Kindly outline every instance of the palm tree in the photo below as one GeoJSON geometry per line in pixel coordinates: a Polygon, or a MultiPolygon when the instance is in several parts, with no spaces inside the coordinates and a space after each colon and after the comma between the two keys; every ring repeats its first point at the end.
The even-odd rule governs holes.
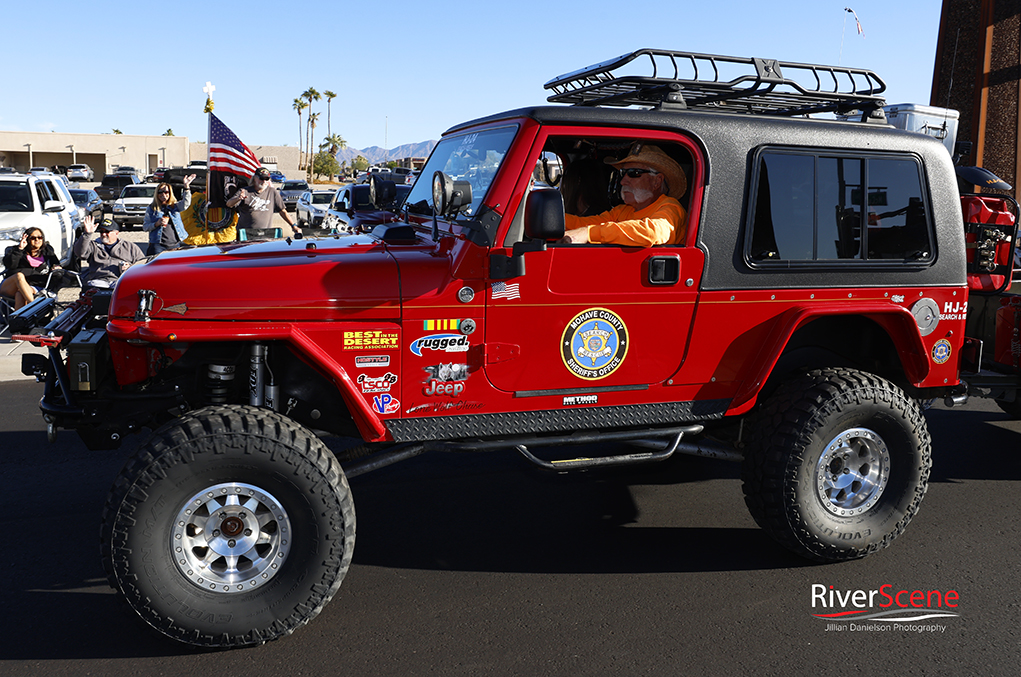
{"type": "Polygon", "coordinates": [[[175,136],[173,131],[172,128],[168,128],[168,130],[162,135],[165,136],[171,137],[175,136]]]}
{"type": "Polygon", "coordinates": [[[113,128],[112,131],[113,134],[117,134],[118,135],[123,134],[123,133],[120,129],[116,128],[113,128]]]}
{"type": "Polygon", "coordinates": [[[311,118],[312,112],[311,105],[313,102],[321,99],[321,94],[313,87],[309,87],[301,96],[308,100],[309,112],[309,118],[306,124],[306,147],[309,159],[305,166],[310,170],[311,166],[311,145],[312,141],[311,134],[311,118]]]}
{"type": "Polygon", "coordinates": [[[302,112],[309,105],[301,98],[295,98],[293,102],[292,108],[297,111],[299,119],[299,165],[298,169],[303,169],[302,154],[302,139],[301,135],[302,131],[301,128],[302,124],[301,120],[302,112]]]}
{"type": "Polygon", "coordinates": [[[329,90],[325,90],[322,94],[327,100],[328,108],[328,136],[332,136],[331,121],[331,105],[332,99],[337,97],[337,94],[329,90]]]}
{"type": "MultiPolygon", "coordinates": [[[[314,113],[310,113],[308,118],[309,136],[310,141],[314,134],[314,130],[317,124],[318,119],[321,113],[318,112],[314,113]]],[[[313,160],[311,157],[311,147],[309,144],[309,151],[310,159],[307,165],[308,180],[311,180],[312,172],[313,160]]]]}
{"type": "MultiPolygon", "coordinates": [[[[324,147],[328,146],[330,155],[335,157],[338,150],[347,147],[346,141],[339,135],[335,135],[329,134],[324,140],[323,145],[324,147]]],[[[330,174],[330,180],[333,181],[333,174],[330,174]]]]}

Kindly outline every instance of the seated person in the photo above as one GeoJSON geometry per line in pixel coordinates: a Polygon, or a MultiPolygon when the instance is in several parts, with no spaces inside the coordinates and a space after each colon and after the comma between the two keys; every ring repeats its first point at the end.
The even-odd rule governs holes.
{"type": "Polygon", "coordinates": [[[626,158],[606,162],[621,171],[621,197],[625,203],[595,216],[582,217],[565,214],[565,235],[561,242],[570,243],[603,243],[645,247],[662,244],[682,244],[686,235],[686,213],[679,201],[686,191],[686,178],[679,164],[658,147],[640,142],[633,144],[626,158]]]}
{"type": "Polygon", "coordinates": [[[97,225],[91,215],[84,219],[83,234],[74,242],[73,251],[75,257],[86,259],[88,263],[88,271],[82,285],[105,288],[112,287],[120,275],[132,264],[145,258],[139,246],[133,242],[119,239],[119,226],[110,219],[105,219],[97,225]],[[89,237],[98,230],[100,237],[94,240],[89,237]]]}
{"type": "Polygon", "coordinates": [[[19,309],[32,301],[36,295],[47,282],[50,272],[54,270],[60,270],[59,260],[50,244],[46,242],[43,231],[37,227],[30,227],[22,235],[18,244],[8,248],[3,257],[5,279],[0,284],[0,294],[14,298],[15,309],[19,309]]]}
{"type": "Polygon", "coordinates": [[[580,216],[591,216],[607,211],[610,207],[607,191],[610,170],[606,165],[589,158],[582,158],[572,162],[564,168],[560,186],[565,206],[565,213],[580,216]]]}

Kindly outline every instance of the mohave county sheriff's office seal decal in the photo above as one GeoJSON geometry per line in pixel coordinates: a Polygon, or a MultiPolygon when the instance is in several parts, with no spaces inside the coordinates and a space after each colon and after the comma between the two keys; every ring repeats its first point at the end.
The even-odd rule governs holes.
{"type": "Polygon", "coordinates": [[[562,357],[566,367],[578,377],[588,380],[597,380],[609,376],[622,364],[626,356],[629,342],[627,328],[621,318],[612,311],[602,308],[592,308],[579,313],[569,322],[564,331],[561,344],[562,357]]]}

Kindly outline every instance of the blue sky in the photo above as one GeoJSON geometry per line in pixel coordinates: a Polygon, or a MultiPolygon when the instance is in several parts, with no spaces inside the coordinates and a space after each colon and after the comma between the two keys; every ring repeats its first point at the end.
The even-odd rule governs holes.
{"type": "MultiPolygon", "coordinates": [[[[203,85],[213,82],[216,114],[248,144],[298,146],[299,126],[292,100],[310,87],[339,93],[332,105],[332,127],[352,148],[387,147],[433,139],[458,122],[545,101],[544,83],[558,75],[644,47],[869,68],[886,80],[888,103],[928,103],[941,8],[940,0],[894,3],[887,0],[791,0],[780,4],[748,0],[608,2],[602,0],[496,3],[317,0],[298,2],[70,2],[58,0],[43,4],[6,2],[3,8],[5,75],[0,83],[0,130],[90,133],[162,134],[169,128],[193,141],[206,139],[203,85]],[[845,6],[855,9],[866,33],[863,40],[845,6]]],[[[327,134],[325,99],[312,107],[321,114],[315,143],[327,134]]]]}

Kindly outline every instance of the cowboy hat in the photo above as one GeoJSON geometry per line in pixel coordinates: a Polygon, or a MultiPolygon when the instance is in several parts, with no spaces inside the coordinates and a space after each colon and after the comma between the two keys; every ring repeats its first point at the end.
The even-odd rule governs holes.
{"type": "Polygon", "coordinates": [[[606,159],[606,163],[618,169],[629,163],[645,165],[663,175],[666,180],[669,190],[669,196],[679,200],[685,194],[687,186],[686,176],[678,163],[657,146],[636,142],[631,147],[627,156],[619,160],[606,159]]]}

